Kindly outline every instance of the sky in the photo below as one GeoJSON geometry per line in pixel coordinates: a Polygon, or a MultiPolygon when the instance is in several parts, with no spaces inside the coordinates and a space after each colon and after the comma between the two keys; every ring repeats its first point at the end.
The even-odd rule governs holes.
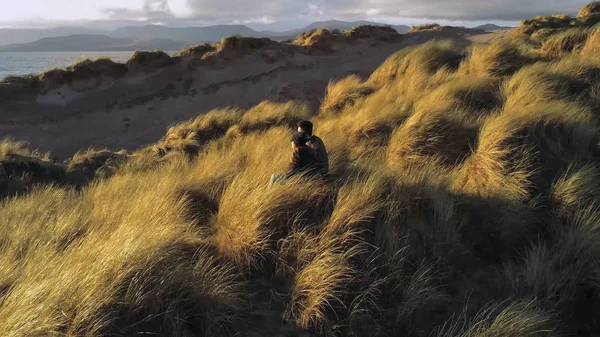
{"type": "Polygon", "coordinates": [[[416,24],[436,21],[440,23],[459,23],[467,26],[487,22],[499,23],[506,22],[514,24],[519,20],[541,15],[560,13],[574,14],[591,0],[0,0],[0,27],[43,27],[73,25],[118,26],[136,24],[160,24],[172,26],[184,26],[218,24],[246,24],[254,28],[290,29],[305,23],[335,19],[351,21],[356,20],[367,20],[395,24],[416,24]]]}

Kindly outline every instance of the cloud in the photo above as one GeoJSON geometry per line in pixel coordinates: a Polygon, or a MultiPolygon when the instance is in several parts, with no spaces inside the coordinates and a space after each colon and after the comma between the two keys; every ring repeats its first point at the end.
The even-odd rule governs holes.
{"type": "Polygon", "coordinates": [[[187,4],[191,11],[191,16],[212,18],[221,17],[236,18],[268,16],[272,17],[283,16],[335,16],[339,17],[348,16],[377,16],[424,18],[458,20],[517,20],[542,15],[557,13],[574,13],[590,1],[588,0],[489,0],[485,1],[477,0],[251,0],[187,0],[187,4]]]}
{"type": "Polygon", "coordinates": [[[248,19],[243,21],[244,24],[254,23],[271,24],[277,22],[277,21],[275,18],[267,16],[265,16],[258,18],[254,18],[248,19]]]}
{"type": "Polygon", "coordinates": [[[165,20],[174,19],[175,17],[174,13],[170,9],[168,0],[144,0],[142,8],[138,9],[120,8],[107,8],[103,11],[108,15],[110,19],[117,20],[165,20]]]}
{"type": "Polygon", "coordinates": [[[150,17],[157,17],[174,16],[169,7],[168,0],[144,0],[143,11],[150,17]]]}
{"type": "Polygon", "coordinates": [[[371,16],[375,16],[380,14],[382,12],[378,9],[371,8],[366,11],[366,15],[371,16]]]}
{"type": "Polygon", "coordinates": [[[404,0],[399,2],[397,6],[386,6],[386,14],[415,17],[434,18],[466,20],[517,20],[534,17],[538,15],[548,15],[556,13],[575,13],[590,1],[588,0],[530,0],[526,1],[520,0],[490,0],[486,1],[470,0],[453,0],[449,1],[439,0],[404,0]]]}
{"type": "Polygon", "coordinates": [[[275,22],[291,22],[295,20],[314,21],[331,19],[352,20],[368,18],[373,21],[382,18],[395,18],[399,20],[406,18],[430,21],[441,20],[459,21],[480,20],[501,20],[512,21],[557,13],[575,13],[590,0],[465,0],[145,0],[139,9],[110,8],[105,11],[112,20],[126,20],[174,22],[178,21],[199,22],[229,22],[269,24],[275,22]],[[177,8],[177,12],[172,11],[170,4],[177,8]]]}
{"type": "Polygon", "coordinates": [[[187,5],[191,12],[191,16],[198,18],[250,18],[267,16],[271,17],[276,16],[283,16],[295,13],[299,8],[303,7],[302,0],[210,0],[188,0],[187,5]]]}

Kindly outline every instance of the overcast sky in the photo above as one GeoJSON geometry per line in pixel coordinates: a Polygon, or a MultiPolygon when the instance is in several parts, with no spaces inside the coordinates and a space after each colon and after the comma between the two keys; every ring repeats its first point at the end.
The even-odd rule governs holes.
{"type": "Polygon", "coordinates": [[[127,23],[164,24],[178,26],[223,23],[241,23],[256,27],[273,27],[284,29],[307,22],[333,19],[348,20],[367,20],[398,24],[402,23],[409,24],[438,21],[445,22],[471,23],[507,21],[511,22],[540,15],[556,13],[575,13],[590,0],[0,0],[0,27],[48,26],[90,24],[101,24],[122,25],[127,23]]]}

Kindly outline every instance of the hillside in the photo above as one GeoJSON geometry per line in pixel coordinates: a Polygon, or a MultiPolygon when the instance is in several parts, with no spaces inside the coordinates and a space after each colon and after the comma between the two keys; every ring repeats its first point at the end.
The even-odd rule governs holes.
{"type": "Polygon", "coordinates": [[[188,46],[186,42],[181,42],[165,39],[155,39],[143,40],[131,38],[114,38],[103,35],[71,35],[60,37],[48,37],[33,42],[3,46],[0,46],[0,52],[4,51],[17,52],[41,52],[64,51],[128,51],[141,49],[142,50],[153,50],[157,49],[166,50],[179,50],[188,46]]]}
{"type": "Polygon", "coordinates": [[[239,46],[233,45],[219,52],[212,47],[201,46],[185,56],[173,58],[160,54],[146,62],[142,61],[129,73],[123,73],[118,65],[103,64],[99,69],[80,68],[76,76],[51,72],[39,76],[8,79],[0,83],[0,109],[6,118],[0,119],[0,134],[29,141],[32,147],[51,152],[60,158],[68,157],[80,149],[89,147],[131,150],[156,141],[172,123],[193,117],[212,109],[232,104],[244,108],[250,108],[266,98],[277,101],[293,99],[305,101],[314,109],[323,97],[330,79],[338,79],[352,74],[367,77],[388,57],[399,49],[441,37],[451,39],[462,46],[472,43],[466,35],[468,29],[436,33],[426,32],[401,36],[396,40],[386,42],[369,39],[346,39],[340,35],[320,33],[304,38],[301,45],[272,42],[265,46],[264,40],[242,39],[239,46]],[[20,90],[23,86],[32,90],[20,90]],[[61,136],[68,132],[70,137],[61,136]]]}
{"type": "MultiPolygon", "coordinates": [[[[334,20],[327,21],[315,22],[308,26],[303,29],[305,31],[321,28],[325,28],[331,30],[337,29],[342,31],[350,29],[354,27],[366,25],[383,25],[380,23],[368,21],[356,21],[350,22],[334,20]]],[[[409,26],[403,25],[388,25],[395,29],[399,33],[403,34],[408,32],[409,26]]]]}
{"type": "MultiPolygon", "coordinates": [[[[558,15],[527,20],[501,39],[472,45],[453,28],[438,27],[397,37],[383,27],[361,27],[339,35],[323,30],[303,34],[292,44],[238,37],[184,51],[176,61],[157,53],[138,53],[126,66],[93,60],[50,75],[71,80],[94,70],[120,83],[119,90],[143,81],[163,81],[169,73],[198,72],[206,82],[221,76],[220,87],[209,89],[229,99],[207,113],[196,100],[197,115],[165,128],[162,139],[130,151],[83,150],[62,165],[14,140],[0,141],[0,211],[2,242],[0,253],[0,331],[6,336],[131,336],[200,337],[325,336],[510,337],[599,336],[600,326],[595,309],[600,305],[600,214],[598,209],[600,181],[600,52],[600,28],[591,24],[600,13],[600,3],[592,3],[576,19],[558,15]],[[257,56],[261,51],[282,50],[288,68],[303,60],[315,62],[302,73],[269,69],[269,84],[336,67],[352,70],[351,64],[365,63],[365,55],[385,52],[397,49],[364,77],[354,74],[332,78],[315,103],[304,96],[268,97],[249,107],[236,104],[252,95],[267,96],[263,79],[240,71],[259,67],[257,56]],[[291,155],[290,136],[298,120],[311,119],[329,151],[330,171],[326,177],[298,177],[268,188],[270,174],[285,171],[291,155]],[[163,73],[148,76],[149,65],[163,73]],[[226,80],[241,88],[233,92],[226,80]]],[[[14,80],[30,96],[57,84],[43,77],[14,80]]],[[[161,111],[182,117],[187,97],[169,97],[161,111]]],[[[160,115],[146,108],[135,111],[151,125],[160,115]]],[[[63,132],[72,143],[85,144],[83,138],[63,132]]],[[[44,137],[39,126],[30,138],[44,137]]],[[[129,117],[126,106],[114,113],[129,117]]],[[[27,106],[28,102],[11,100],[14,106],[27,106]]]]}
{"type": "MultiPolygon", "coordinates": [[[[303,28],[281,32],[267,31],[263,31],[259,32],[264,35],[262,36],[275,38],[276,37],[293,37],[297,36],[306,31],[310,31],[322,28],[330,30],[339,30],[343,31],[348,30],[354,27],[368,25],[383,25],[379,23],[367,21],[354,21],[350,22],[337,20],[331,20],[327,21],[323,21],[315,22],[303,28]]],[[[402,34],[407,33],[409,29],[409,26],[401,25],[389,25],[393,28],[399,33],[402,34]]]]}

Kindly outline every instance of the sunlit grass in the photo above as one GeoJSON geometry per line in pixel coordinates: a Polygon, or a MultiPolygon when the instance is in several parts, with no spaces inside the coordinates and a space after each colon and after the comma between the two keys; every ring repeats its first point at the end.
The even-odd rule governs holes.
{"type": "MultiPolygon", "coordinates": [[[[270,335],[285,323],[324,336],[556,336],[600,333],[594,308],[600,305],[598,187],[600,65],[596,53],[599,34],[577,19],[556,15],[524,21],[517,33],[540,35],[531,39],[522,36],[461,50],[450,41],[435,41],[396,52],[365,81],[354,75],[330,83],[319,108],[312,112],[306,103],[265,101],[245,111],[234,107],[215,110],[170,127],[161,141],[132,153],[80,152],[61,168],[73,174],[83,165],[93,172],[105,172],[84,183],[59,185],[61,179],[45,179],[39,163],[49,163],[49,156],[28,150],[25,143],[9,140],[0,141],[0,189],[23,183],[19,196],[4,197],[0,206],[0,330],[4,336],[115,336],[145,334],[168,336],[237,336],[250,331],[270,335]],[[270,174],[285,172],[291,156],[289,140],[298,120],[311,119],[329,151],[331,175],[324,179],[300,177],[268,188],[270,174]],[[28,160],[10,163],[11,157],[28,160]]],[[[345,36],[322,30],[303,35],[296,43],[315,45],[345,36]]],[[[259,48],[262,40],[231,37],[223,40],[219,48],[259,48]]]]}

